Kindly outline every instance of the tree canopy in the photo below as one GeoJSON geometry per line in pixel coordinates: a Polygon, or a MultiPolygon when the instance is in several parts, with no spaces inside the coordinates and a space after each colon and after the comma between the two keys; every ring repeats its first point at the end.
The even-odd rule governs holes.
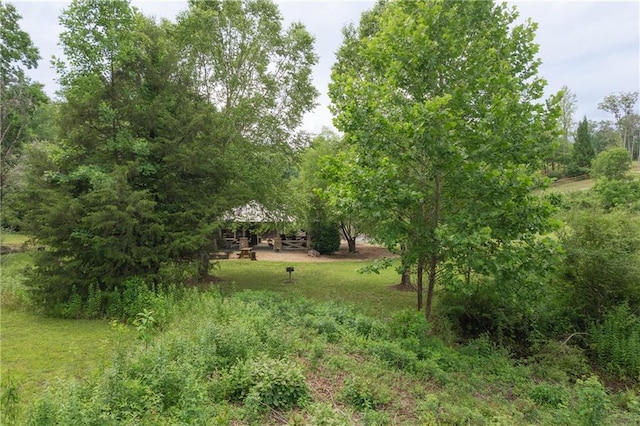
{"type": "Polygon", "coordinates": [[[302,114],[312,107],[316,92],[309,82],[310,68],[315,60],[312,37],[297,23],[286,35],[280,32],[282,18],[272,2],[192,2],[176,24],[164,21],[158,23],[142,15],[127,1],[76,0],[63,12],[61,42],[65,56],[57,62],[63,96],[59,142],[35,146],[30,155],[29,184],[23,199],[30,209],[24,221],[30,234],[48,249],[37,256],[35,289],[40,301],[53,308],[73,297],[87,298],[90,291],[114,295],[125,280],[137,276],[148,284],[156,282],[165,265],[194,265],[203,279],[208,275],[210,253],[215,250],[216,233],[226,211],[261,194],[265,198],[284,177],[291,145],[295,143],[302,114]],[[216,69],[215,74],[207,75],[204,69],[216,69]]]}
{"type": "Polygon", "coordinates": [[[0,158],[0,203],[4,199],[11,172],[18,160],[25,144],[31,140],[31,129],[30,124],[38,106],[48,100],[42,89],[42,85],[31,81],[25,74],[25,70],[37,67],[40,56],[29,35],[20,28],[19,22],[21,18],[12,4],[1,2],[0,7],[0,158]]]}
{"type": "Polygon", "coordinates": [[[536,173],[555,136],[558,112],[554,101],[543,102],[545,82],[538,74],[537,46],[533,43],[535,24],[516,24],[517,11],[505,6],[486,2],[412,1],[378,2],[378,5],[362,16],[359,27],[348,27],[333,70],[330,94],[336,116],[335,122],[350,148],[349,171],[336,180],[335,187],[354,198],[363,209],[378,220],[375,235],[389,246],[406,243],[407,256],[417,261],[419,293],[423,266],[429,273],[425,314],[429,316],[437,276],[449,275],[454,280],[461,275],[490,274],[511,282],[519,280],[517,271],[527,267],[527,253],[544,242],[537,235],[551,229],[550,207],[530,193],[542,183],[536,173]]]}

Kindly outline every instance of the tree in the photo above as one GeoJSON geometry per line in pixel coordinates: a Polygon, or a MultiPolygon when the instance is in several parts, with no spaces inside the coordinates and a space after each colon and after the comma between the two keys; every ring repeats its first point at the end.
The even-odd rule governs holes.
{"type": "Polygon", "coordinates": [[[377,220],[375,236],[392,248],[404,243],[407,258],[416,262],[418,274],[418,297],[422,295],[422,273],[426,268],[428,277],[425,314],[430,317],[437,277],[447,274],[453,279],[480,274],[492,275],[502,280],[517,280],[518,271],[527,267],[527,252],[542,242],[538,235],[551,229],[550,206],[530,193],[542,182],[536,175],[555,135],[557,115],[556,98],[546,104],[541,102],[545,83],[537,74],[539,60],[535,58],[534,24],[515,25],[517,13],[506,6],[483,2],[443,2],[407,0],[378,5],[361,19],[359,29],[348,28],[333,71],[330,93],[336,118],[335,123],[353,152],[348,177],[341,185],[354,188],[351,195],[367,213],[377,220]]]}
{"type": "Polygon", "coordinates": [[[61,134],[58,142],[35,147],[31,153],[24,200],[27,209],[25,224],[30,234],[47,246],[47,251],[38,253],[33,288],[36,298],[55,313],[64,314],[64,304],[75,298],[86,299],[92,289],[110,298],[129,277],[140,276],[148,285],[157,280],[161,268],[169,264],[194,262],[211,243],[211,236],[216,225],[216,209],[230,175],[229,159],[222,154],[217,117],[211,105],[200,97],[181,63],[176,44],[172,39],[173,25],[167,22],[158,25],[141,15],[125,1],[84,0],[72,2],[60,18],[66,30],[60,36],[66,60],[58,63],[64,101],[60,104],[61,134]]]}
{"type": "Polygon", "coordinates": [[[612,148],[602,152],[592,160],[591,172],[594,178],[603,177],[612,180],[621,180],[625,178],[631,167],[631,158],[625,148],[620,147],[616,148],[612,148]]]}
{"type": "Polygon", "coordinates": [[[356,252],[356,240],[364,222],[357,212],[351,209],[347,199],[342,197],[333,197],[331,192],[326,191],[333,174],[329,169],[333,167],[340,167],[339,159],[343,154],[345,146],[341,137],[328,128],[323,128],[321,132],[313,139],[311,145],[300,153],[299,169],[297,178],[292,181],[291,192],[302,205],[299,217],[303,217],[307,226],[313,221],[309,220],[312,210],[322,209],[334,222],[338,223],[342,236],[347,241],[349,253],[356,252]]]}
{"type": "Polygon", "coordinates": [[[19,22],[21,18],[13,5],[2,2],[0,6],[0,143],[1,150],[0,175],[0,203],[4,199],[11,172],[17,163],[24,145],[31,140],[30,123],[39,105],[45,103],[48,99],[44,93],[41,84],[32,82],[25,74],[25,69],[35,68],[40,57],[37,49],[33,44],[29,35],[20,29],[19,22]]]}
{"type": "Polygon", "coordinates": [[[594,156],[609,148],[615,147],[620,145],[620,137],[610,121],[603,120],[598,122],[592,121],[589,122],[589,128],[592,129],[592,139],[594,150],[594,156]]]}
{"type": "Polygon", "coordinates": [[[560,94],[559,105],[561,113],[560,116],[560,123],[562,134],[561,148],[562,156],[562,163],[566,169],[568,162],[569,148],[571,145],[570,134],[571,136],[574,124],[573,117],[577,109],[577,99],[575,94],[565,85],[561,89],[560,94]]]}
{"type": "Polygon", "coordinates": [[[578,126],[576,133],[575,144],[574,142],[573,158],[574,162],[580,167],[589,167],[594,156],[594,152],[589,124],[585,116],[578,126]]]}
{"type": "Polygon", "coordinates": [[[603,101],[598,106],[598,108],[613,114],[617,126],[621,137],[622,146],[627,150],[632,158],[637,158],[638,145],[640,145],[639,131],[640,125],[640,120],[634,110],[636,104],[638,100],[639,92],[621,92],[618,94],[611,94],[605,97],[603,101]]]}
{"type": "MultiPolygon", "coordinates": [[[[261,113],[275,102],[304,108],[287,96],[308,80],[296,81],[295,66],[291,64],[282,77],[269,80],[259,89],[250,78],[235,87],[240,95],[226,109],[206,94],[190,55],[199,55],[185,46],[185,40],[197,38],[198,28],[163,21],[158,24],[143,16],[126,1],[76,0],[65,11],[60,19],[65,28],[60,40],[67,60],[58,62],[63,97],[59,142],[36,147],[30,155],[29,184],[24,199],[28,207],[27,221],[30,233],[49,248],[38,256],[34,290],[44,304],[54,309],[74,297],[86,298],[91,288],[111,297],[126,280],[136,275],[142,279],[135,282],[150,285],[158,280],[163,267],[175,265],[196,266],[199,278],[208,278],[210,253],[216,250],[215,237],[224,213],[249,194],[256,194],[274,183],[274,175],[283,180],[285,147],[291,142],[290,127],[265,126],[273,132],[257,141],[250,139],[257,127],[278,117],[262,116],[250,108],[258,108],[261,90],[270,90],[261,113]],[[269,178],[257,179],[260,171],[269,178]]],[[[225,61],[250,61],[246,69],[269,67],[232,49],[226,51],[225,61]]],[[[273,16],[258,9],[252,19],[266,26],[273,16]]],[[[298,51],[279,40],[268,48],[289,53],[298,51]]],[[[224,40],[238,40],[232,27],[226,28],[224,40]]],[[[235,83],[233,68],[222,76],[235,83]]],[[[232,2],[224,2],[224,7],[234,11],[232,2]]],[[[260,41],[263,28],[252,35],[260,41]]],[[[273,51],[260,52],[269,58],[273,51]]],[[[295,124],[295,118],[281,120],[295,124]]]]}
{"type": "Polygon", "coordinates": [[[243,204],[255,198],[267,207],[279,196],[283,176],[294,168],[292,148],[304,141],[306,136],[298,130],[304,114],[312,108],[318,93],[311,83],[312,66],[318,61],[313,49],[314,39],[301,23],[293,23],[285,30],[282,26],[282,17],[277,6],[271,0],[227,1],[203,1],[191,0],[187,11],[179,15],[177,33],[183,56],[199,91],[221,115],[223,129],[229,141],[239,148],[238,154],[245,156],[243,161],[236,165],[244,176],[253,178],[241,180],[235,192],[239,195],[236,204],[243,204]]]}

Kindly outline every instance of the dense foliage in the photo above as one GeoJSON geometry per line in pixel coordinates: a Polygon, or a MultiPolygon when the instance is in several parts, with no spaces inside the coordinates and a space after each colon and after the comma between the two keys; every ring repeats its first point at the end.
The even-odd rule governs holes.
{"type": "Polygon", "coordinates": [[[626,149],[619,147],[615,148],[611,148],[600,153],[592,160],[591,171],[592,176],[596,178],[603,177],[613,180],[619,180],[624,179],[632,164],[631,158],[626,149]]]}
{"type": "Polygon", "coordinates": [[[142,15],[125,0],[109,2],[86,0],[72,2],[62,15],[61,43],[66,58],[57,61],[64,100],[60,107],[60,141],[32,146],[23,203],[25,207],[24,229],[48,250],[38,253],[32,286],[37,300],[51,312],[63,313],[65,304],[100,294],[107,310],[127,278],[140,277],[136,282],[149,286],[160,281],[163,268],[177,264],[197,267],[199,277],[208,278],[211,252],[215,252],[215,237],[224,212],[248,200],[267,198],[282,179],[303,113],[311,108],[316,93],[309,81],[310,68],[316,60],[312,47],[313,39],[299,23],[284,32],[277,7],[272,2],[215,3],[193,2],[176,23],[157,23],[142,15]],[[201,36],[211,24],[222,32],[205,44],[201,36]],[[238,68],[222,70],[218,64],[233,62],[235,56],[238,68]],[[202,71],[213,67],[215,74],[202,71]]]}
{"type": "MultiPolygon", "coordinates": [[[[39,106],[47,102],[49,98],[44,94],[42,84],[32,81],[26,74],[26,70],[36,67],[40,58],[38,50],[33,44],[29,34],[21,30],[19,22],[21,18],[14,6],[3,1],[0,5],[0,201],[3,205],[4,210],[5,195],[11,191],[11,186],[16,184],[16,167],[26,145],[35,139],[34,130],[34,117],[39,106]]],[[[4,211],[0,219],[0,226],[5,227],[16,224],[6,223],[4,211]]]]}
{"type": "Polygon", "coordinates": [[[70,380],[42,392],[24,412],[13,411],[28,424],[132,424],[141,425],[164,424],[401,424],[406,425],[484,423],[555,425],[590,424],[632,424],[640,419],[640,402],[633,392],[608,395],[598,377],[587,375],[586,359],[580,350],[560,345],[540,348],[536,357],[516,363],[484,337],[452,349],[428,334],[431,325],[416,311],[399,311],[387,322],[370,319],[343,305],[331,303],[319,304],[298,298],[284,297],[269,293],[242,292],[226,299],[214,293],[189,296],[173,313],[171,322],[161,331],[155,328],[149,342],[132,348],[121,347],[108,368],[81,382],[70,380]]]}
{"type": "Polygon", "coordinates": [[[533,43],[535,25],[515,23],[518,14],[506,6],[485,2],[440,2],[411,0],[380,3],[362,16],[359,27],[348,27],[334,67],[330,89],[336,125],[343,133],[349,148],[344,167],[335,167],[334,188],[337,197],[352,198],[360,210],[377,221],[372,235],[393,248],[404,244],[404,255],[418,270],[418,293],[422,294],[422,271],[428,272],[425,313],[430,315],[437,278],[446,270],[452,276],[476,274],[495,275],[498,269],[526,267],[527,252],[541,251],[539,235],[554,229],[549,220],[550,206],[530,193],[543,184],[538,172],[555,136],[558,110],[553,100],[546,105],[543,99],[545,82],[538,74],[537,46],[533,43]]]}

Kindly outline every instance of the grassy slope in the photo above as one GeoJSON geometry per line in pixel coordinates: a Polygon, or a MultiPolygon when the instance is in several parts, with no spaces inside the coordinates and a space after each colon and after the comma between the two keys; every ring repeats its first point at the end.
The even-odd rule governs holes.
{"type": "MultiPolygon", "coordinates": [[[[381,387],[392,391],[392,403],[384,409],[387,420],[395,419],[386,424],[425,424],[425,411],[433,411],[437,424],[455,424],[461,421],[484,422],[491,417],[501,419],[504,424],[553,424],[554,411],[545,409],[532,401],[528,394],[538,392],[537,383],[550,374],[547,366],[532,382],[531,371],[510,363],[508,359],[489,350],[488,357],[452,355],[445,350],[429,362],[437,380],[407,376],[399,370],[383,368],[379,362],[364,355],[370,350],[356,347],[350,341],[346,347],[328,346],[324,338],[318,341],[305,331],[308,340],[300,362],[306,365],[306,375],[314,394],[314,400],[345,414],[350,421],[362,421],[361,415],[339,402],[335,405],[346,378],[356,375],[374,388],[381,387]],[[314,359],[320,347],[320,360],[314,359]]],[[[71,321],[46,319],[17,309],[3,309],[1,321],[2,349],[2,378],[5,385],[7,377],[20,384],[19,394],[22,402],[28,402],[42,388],[42,384],[57,378],[86,377],[87,372],[97,370],[111,360],[110,353],[116,343],[125,344],[134,340],[133,332],[123,335],[102,321],[71,321]]],[[[246,289],[265,289],[288,294],[295,294],[321,301],[332,300],[351,304],[367,314],[380,318],[388,318],[397,310],[415,305],[415,294],[395,291],[389,287],[399,281],[394,270],[383,271],[380,275],[359,274],[355,271],[363,266],[364,262],[305,263],[222,261],[216,274],[224,280],[218,286],[224,294],[246,289]],[[286,266],[294,266],[293,282],[287,282],[286,266]]],[[[16,274],[30,260],[27,253],[4,256],[3,275],[16,274]]],[[[560,379],[564,384],[539,385],[556,391],[573,395],[570,386],[560,379]]],[[[572,404],[568,411],[563,409],[557,412],[567,414],[578,408],[572,404]]],[[[566,420],[555,424],[571,424],[566,420]]],[[[322,319],[317,326],[325,326],[322,319]]],[[[231,412],[237,408],[226,406],[231,412]]]]}
{"type": "MultiPolygon", "coordinates": [[[[579,181],[565,181],[551,187],[545,190],[545,192],[556,192],[565,193],[570,192],[587,190],[592,188],[595,184],[595,179],[587,179],[579,181]]],[[[636,177],[640,176],[640,162],[634,162],[629,173],[630,176],[636,177]]]]}

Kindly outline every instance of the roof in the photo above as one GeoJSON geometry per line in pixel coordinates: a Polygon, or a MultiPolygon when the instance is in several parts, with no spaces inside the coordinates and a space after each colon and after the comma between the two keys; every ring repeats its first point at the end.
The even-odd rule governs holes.
{"type": "Polygon", "coordinates": [[[263,205],[255,201],[252,201],[243,206],[235,208],[228,212],[223,216],[223,220],[229,222],[254,223],[271,223],[294,222],[293,218],[280,211],[266,209],[263,205]]]}

